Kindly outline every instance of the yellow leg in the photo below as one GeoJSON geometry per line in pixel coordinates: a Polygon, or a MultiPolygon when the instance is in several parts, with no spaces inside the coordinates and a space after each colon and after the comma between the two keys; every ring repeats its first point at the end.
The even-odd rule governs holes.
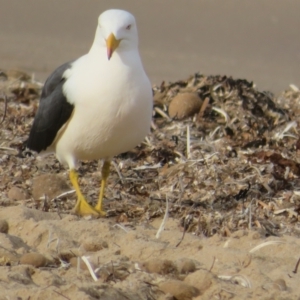
{"type": "Polygon", "coordinates": [[[104,195],[105,187],[107,179],[109,175],[110,169],[110,161],[105,160],[102,169],[102,177],[100,193],[98,202],[96,206],[95,205],[95,209],[99,214],[104,215],[105,215],[105,213],[102,209],[102,203],[104,195]]]}
{"type": "Polygon", "coordinates": [[[79,215],[84,216],[90,215],[98,217],[100,215],[99,214],[93,207],[89,205],[81,192],[78,182],[78,175],[77,173],[73,168],[70,172],[69,177],[70,175],[70,180],[76,192],[78,198],[75,207],[75,213],[79,215]]]}

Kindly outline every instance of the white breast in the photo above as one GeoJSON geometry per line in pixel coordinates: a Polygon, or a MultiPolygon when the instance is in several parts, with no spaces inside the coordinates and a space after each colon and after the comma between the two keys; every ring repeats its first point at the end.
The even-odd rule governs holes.
{"type": "Polygon", "coordinates": [[[65,74],[67,78],[64,88],[64,92],[68,99],[75,107],[72,117],[60,133],[55,142],[55,148],[58,159],[74,166],[77,160],[86,160],[108,158],[131,149],[141,142],[148,133],[150,129],[153,103],[151,85],[144,71],[140,60],[131,60],[131,55],[127,59],[122,56],[122,62],[117,55],[112,61],[104,60],[86,55],[76,61],[73,68],[65,74]]]}

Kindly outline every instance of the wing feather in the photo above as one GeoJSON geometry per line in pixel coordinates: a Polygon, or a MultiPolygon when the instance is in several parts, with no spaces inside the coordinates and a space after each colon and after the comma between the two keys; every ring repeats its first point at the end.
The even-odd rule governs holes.
{"type": "Polygon", "coordinates": [[[60,128],[67,122],[71,115],[74,108],[74,106],[69,103],[63,92],[63,86],[66,80],[63,75],[66,70],[72,67],[72,63],[68,62],[57,68],[47,79],[42,91],[40,102],[27,142],[27,148],[39,152],[47,149],[53,142],[60,128]]]}

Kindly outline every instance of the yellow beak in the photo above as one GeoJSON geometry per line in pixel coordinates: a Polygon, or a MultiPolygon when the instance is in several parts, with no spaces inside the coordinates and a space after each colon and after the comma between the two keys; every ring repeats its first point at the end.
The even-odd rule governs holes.
{"type": "Polygon", "coordinates": [[[107,51],[107,55],[109,61],[113,53],[119,45],[121,40],[117,40],[114,34],[112,32],[106,40],[107,51]]]}

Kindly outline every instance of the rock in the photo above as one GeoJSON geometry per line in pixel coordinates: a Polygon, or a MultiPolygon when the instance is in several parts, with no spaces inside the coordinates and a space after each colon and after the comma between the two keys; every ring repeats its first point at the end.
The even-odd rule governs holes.
{"type": "Polygon", "coordinates": [[[193,286],[197,287],[197,288],[201,294],[204,294],[205,291],[210,288],[214,280],[214,277],[212,273],[206,270],[201,269],[197,271],[188,275],[184,280],[184,282],[193,286]]]}
{"type": "Polygon", "coordinates": [[[281,278],[278,279],[273,282],[273,285],[274,289],[281,291],[285,291],[287,290],[287,286],[285,280],[281,278]]]}
{"type": "Polygon", "coordinates": [[[186,283],[178,280],[170,280],[159,284],[159,287],[164,293],[173,295],[174,298],[178,300],[192,300],[192,298],[197,296],[200,295],[200,291],[197,288],[186,283]]]}
{"type": "Polygon", "coordinates": [[[24,190],[21,188],[14,186],[8,191],[8,198],[11,200],[24,200],[29,198],[29,194],[24,190]]]}
{"type": "Polygon", "coordinates": [[[108,243],[100,239],[93,237],[94,238],[90,237],[91,238],[87,238],[82,244],[83,247],[86,251],[91,252],[96,252],[101,250],[105,248],[108,248],[108,243]]]}
{"type": "Polygon", "coordinates": [[[55,174],[43,174],[39,176],[38,176],[33,179],[32,190],[32,194],[35,200],[41,200],[44,195],[47,196],[49,200],[50,200],[65,192],[70,190],[69,186],[67,184],[64,179],[63,179],[59,176],[55,174]]]}
{"type": "Polygon", "coordinates": [[[171,118],[175,118],[179,120],[192,116],[200,110],[202,104],[202,100],[200,98],[197,93],[193,93],[189,92],[190,93],[182,93],[178,94],[174,97],[170,103],[168,111],[169,111],[169,115],[171,118]]]}
{"type": "Polygon", "coordinates": [[[177,273],[177,269],[175,264],[171,261],[166,259],[152,259],[140,264],[139,263],[139,267],[141,268],[141,270],[151,273],[155,273],[159,274],[164,275],[172,273],[177,273]]]}
{"type": "Polygon", "coordinates": [[[196,270],[196,266],[194,261],[192,259],[186,258],[182,258],[176,262],[178,272],[181,274],[187,274],[195,271],[196,270]]]}
{"type": "Polygon", "coordinates": [[[8,233],[9,225],[8,227],[8,222],[6,220],[0,219],[0,233],[8,233]]]}
{"type": "Polygon", "coordinates": [[[32,265],[33,266],[37,268],[46,266],[48,262],[47,258],[43,255],[38,253],[30,252],[32,253],[27,253],[23,255],[20,259],[20,264],[32,265]]]}

